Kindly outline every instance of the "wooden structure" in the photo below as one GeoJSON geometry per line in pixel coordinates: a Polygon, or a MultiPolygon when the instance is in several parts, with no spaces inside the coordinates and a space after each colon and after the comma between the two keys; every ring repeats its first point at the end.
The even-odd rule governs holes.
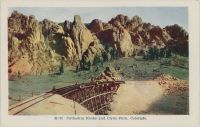
{"type": "MultiPolygon", "coordinates": [[[[111,110],[111,109],[110,105],[113,100],[113,95],[118,93],[117,92],[117,91],[121,83],[122,84],[126,82],[122,81],[106,81],[104,82],[94,82],[78,84],[68,86],[56,89],[55,87],[50,91],[35,97],[31,98],[27,100],[14,105],[9,107],[9,114],[11,114],[15,115],[32,106],[33,105],[38,103],[51,96],[55,94],[58,94],[64,97],[65,98],[70,99],[80,104],[86,108],[91,112],[92,112],[97,115],[107,115],[109,110],[111,110]]],[[[76,109],[75,102],[74,104],[74,108],[76,109]]]]}

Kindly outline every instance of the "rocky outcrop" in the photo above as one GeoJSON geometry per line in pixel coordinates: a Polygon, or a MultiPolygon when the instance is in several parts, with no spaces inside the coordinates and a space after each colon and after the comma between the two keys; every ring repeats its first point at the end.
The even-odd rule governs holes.
{"type": "Polygon", "coordinates": [[[99,20],[94,20],[90,23],[89,28],[93,33],[95,33],[104,45],[110,45],[117,50],[120,56],[131,56],[139,54],[140,50],[145,50],[147,51],[150,47],[154,47],[155,46],[158,48],[162,48],[167,47],[172,48],[173,53],[186,54],[182,52],[184,52],[188,53],[188,36],[187,32],[178,26],[177,25],[169,26],[162,28],[158,26],[151,25],[150,23],[144,23],[140,17],[139,16],[135,16],[130,19],[127,16],[120,14],[113,18],[107,23],[103,23],[99,20]],[[182,48],[178,49],[179,45],[182,48]]]}
{"type": "Polygon", "coordinates": [[[128,16],[125,16],[121,14],[118,15],[110,20],[108,23],[115,25],[118,25],[120,23],[123,27],[127,27],[126,26],[129,21],[129,20],[128,16]]]}
{"type": "Polygon", "coordinates": [[[178,53],[184,55],[188,55],[188,33],[178,25],[167,26],[164,29],[158,26],[151,25],[150,23],[144,23],[139,16],[135,16],[130,19],[128,17],[121,14],[113,18],[107,23],[103,22],[98,19],[94,19],[91,23],[86,26],[81,20],[79,15],[74,15],[74,21],[72,22],[66,20],[62,23],[56,23],[47,19],[40,22],[33,16],[26,16],[16,11],[14,11],[8,19],[8,43],[9,57],[8,55],[9,63],[9,77],[27,74],[35,74],[52,73],[60,66],[61,58],[65,58],[65,65],[75,66],[85,68],[87,68],[96,63],[104,61],[116,57],[128,57],[137,55],[142,50],[148,51],[149,47],[155,46],[159,48],[168,47],[175,53],[178,53]]]}
{"type": "Polygon", "coordinates": [[[76,66],[80,65],[80,62],[85,63],[89,61],[92,66],[94,59],[96,56],[101,57],[105,51],[102,45],[96,36],[91,33],[82,22],[80,16],[75,16],[73,23],[65,21],[62,26],[52,21],[45,19],[40,22],[36,20],[34,16],[29,16],[29,17],[15,11],[11,15],[8,20],[8,32],[9,64],[9,78],[15,77],[18,75],[33,74],[54,73],[58,69],[60,65],[61,59],[64,55],[66,65],[72,65],[76,66]]]}
{"type": "Polygon", "coordinates": [[[52,70],[53,66],[56,66],[57,64],[56,54],[52,51],[44,41],[45,40],[44,36],[42,32],[42,28],[37,20],[36,20],[34,16],[29,16],[29,17],[14,11],[8,20],[8,43],[9,57],[8,55],[9,63],[9,78],[12,78],[13,76],[20,75],[28,74],[30,73],[35,74],[39,74],[50,71],[52,70]]]}
{"type": "Polygon", "coordinates": [[[188,34],[182,27],[176,24],[168,26],[167,26],[164,28],[170,35],[174,40],[188,40],[189,35],[188,34]]]}
{"type": "Polygon", "coordinates": [[[127,30],[122,26],[121,25],[119,22],[118,25],[114,26],[111,27],[103,30],[99,35],[100,40],[105,44],[103,45],[110,45],[117,51],[119,56],[124,57],[132,56],[133,54],[134,47],[131,40],[131,37],[127,30]]]}
{"type": "Polygon", "coordinates": [[[133,56],[137,54],[141,49],[146,50],[153,45],[156,45],[161,48],[165,46],[165,42],[167,42],[170,38],[170,37],[166,31],[162,30],[162,28],[155,26],[154,26],[149,23],[143,23],[141,18],[139,16],[135,16],[131,19],[130,19],[126,16],[120,14],[110,20],[108,24],[104,23],[104,27],[102,31],[98,32],[98,36],[101,41],[106,44],[110,45],[118,51],[119,56],[133,56]]]}
{"type": "Polygon", "coordinates": [[[74,18],[74,22],[73,22],[71,34],[74,41],[75,46],[77,51],[78,59],[81,59],[82,55],[88,48],[90,44],[91,43],[95,40],[94,39],[92,35],[92,34],[81,21],[81,20],[80,16],[76,15],[74,18]]]}
{"type": "Polygon", "coordinates": [[[98,35],[99,32],[103,30],[103,22],[102,21],[98,19],[95,19],[89,24],[88,29],[89,27],[90,31],[98,35]]]}
{"type": "MultiPolygon", "coordinates": [[[[96,57],[102,57],[103,59],[102,55],[105,51],[102,45],[96,36],[91,33],[85,25],[85,24],[82,23],[81,18],[80,16],[76,15],[74,18],[74,23],[73,21],[71,32],[71,36],[74,42],[74,46],[76,50],[76,54],[73,55],[78,56],[77,60],[81,62],[82,65],[80,66],[82,67],[89,64],[89,66],[93,64],[95,56],[96,57]]],[[[101,60],[103,60],[102,58],[101,60]]]]}
{"type": "Polygon", "coordinates": [[[66,20],[65,22],[64,20],[63,28],[65,32],[65,33],[69,34],[71,31],[72,27],[72,23],[70,21],[66,20]]]}
{"type": "Polygon", "coordinates": [[[164,29],[168,32],[172,39],[168,42],[168,45],[173,52],[183,55],[188,56],[189,52],[189,42],[188,40],[189,36],[187,32],[180,26],[176,24],[174,25],[168,26],[167,25],[164,29]]]}
{"type": "Polygon", "coordinates": [[[158,26],[153,26],[150,24],[142,23],[144,24],[139,25],[138,27],[133,30],[135,31],[131,31],[132,42],[135,44],[140,46],[141,45],[151,46],[154,45],[159,46],[157,47],[161,48],[165,47],[165,45],[171,38],[169,34],[164,30],[158,26]]]}

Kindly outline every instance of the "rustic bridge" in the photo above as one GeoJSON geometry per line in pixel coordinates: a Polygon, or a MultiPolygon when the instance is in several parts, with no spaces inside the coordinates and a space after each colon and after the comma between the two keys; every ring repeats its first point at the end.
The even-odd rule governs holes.
{"type": "MultiPolygon", "coordinates": [[[[41,95],[22,102],[12,106],[9,109],[9,113],[11,114],[15,114],[15,115],[32,106],[33,105],[38,103],[49,97],[55,95],[53,94],[58,94],[64,97],[65,98],[70,99],[80,104],[91,112],[92,112],[97,115],[107,115],[108,113],[111,109],[110,105],[113,100],[113,95],[116,94],[118,89],[121,83],[122,84],[126,82],[122,81],[106,81],[104,82],[94,82],[78,84],[73,85],[60,88],[56,89],[57,88],[53,88],[52,90],[41,95]]],[[[74,104],[74,108],[76,109],[76,107],[74,104]]]]}

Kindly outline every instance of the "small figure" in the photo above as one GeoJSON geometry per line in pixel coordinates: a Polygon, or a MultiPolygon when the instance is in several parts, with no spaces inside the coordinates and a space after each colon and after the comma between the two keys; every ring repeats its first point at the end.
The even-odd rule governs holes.
{"type": "Polygon", "coordinates": [[[106,67],[105,71],[104,69],[104,74],[110,77],[112,76],[112,73],[109,67],[106,67]]]}

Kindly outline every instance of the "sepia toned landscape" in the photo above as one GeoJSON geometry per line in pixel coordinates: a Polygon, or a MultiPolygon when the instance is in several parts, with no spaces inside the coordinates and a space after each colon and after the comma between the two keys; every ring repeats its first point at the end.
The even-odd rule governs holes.
{"type": "Polygon", "coordinates": [[[8,56],[9,98],[9,114],[12,115],[131,115],[135,114],[156,115],[189,115],[189,33],[179,24],[169,24],[164,27],[144,21],[139,15],[128,16],[125,14],[116,13],[114,17],[109,17],[109,21],[103,21],[97,16],[89,22],[84,22],[82,17],[79,14],[73,15],[73,21],[66,20],[61,22],[57,22],[44,18],[40,22],[35,15],[26,15],[14,9],[8,17],[8,56]]]}

